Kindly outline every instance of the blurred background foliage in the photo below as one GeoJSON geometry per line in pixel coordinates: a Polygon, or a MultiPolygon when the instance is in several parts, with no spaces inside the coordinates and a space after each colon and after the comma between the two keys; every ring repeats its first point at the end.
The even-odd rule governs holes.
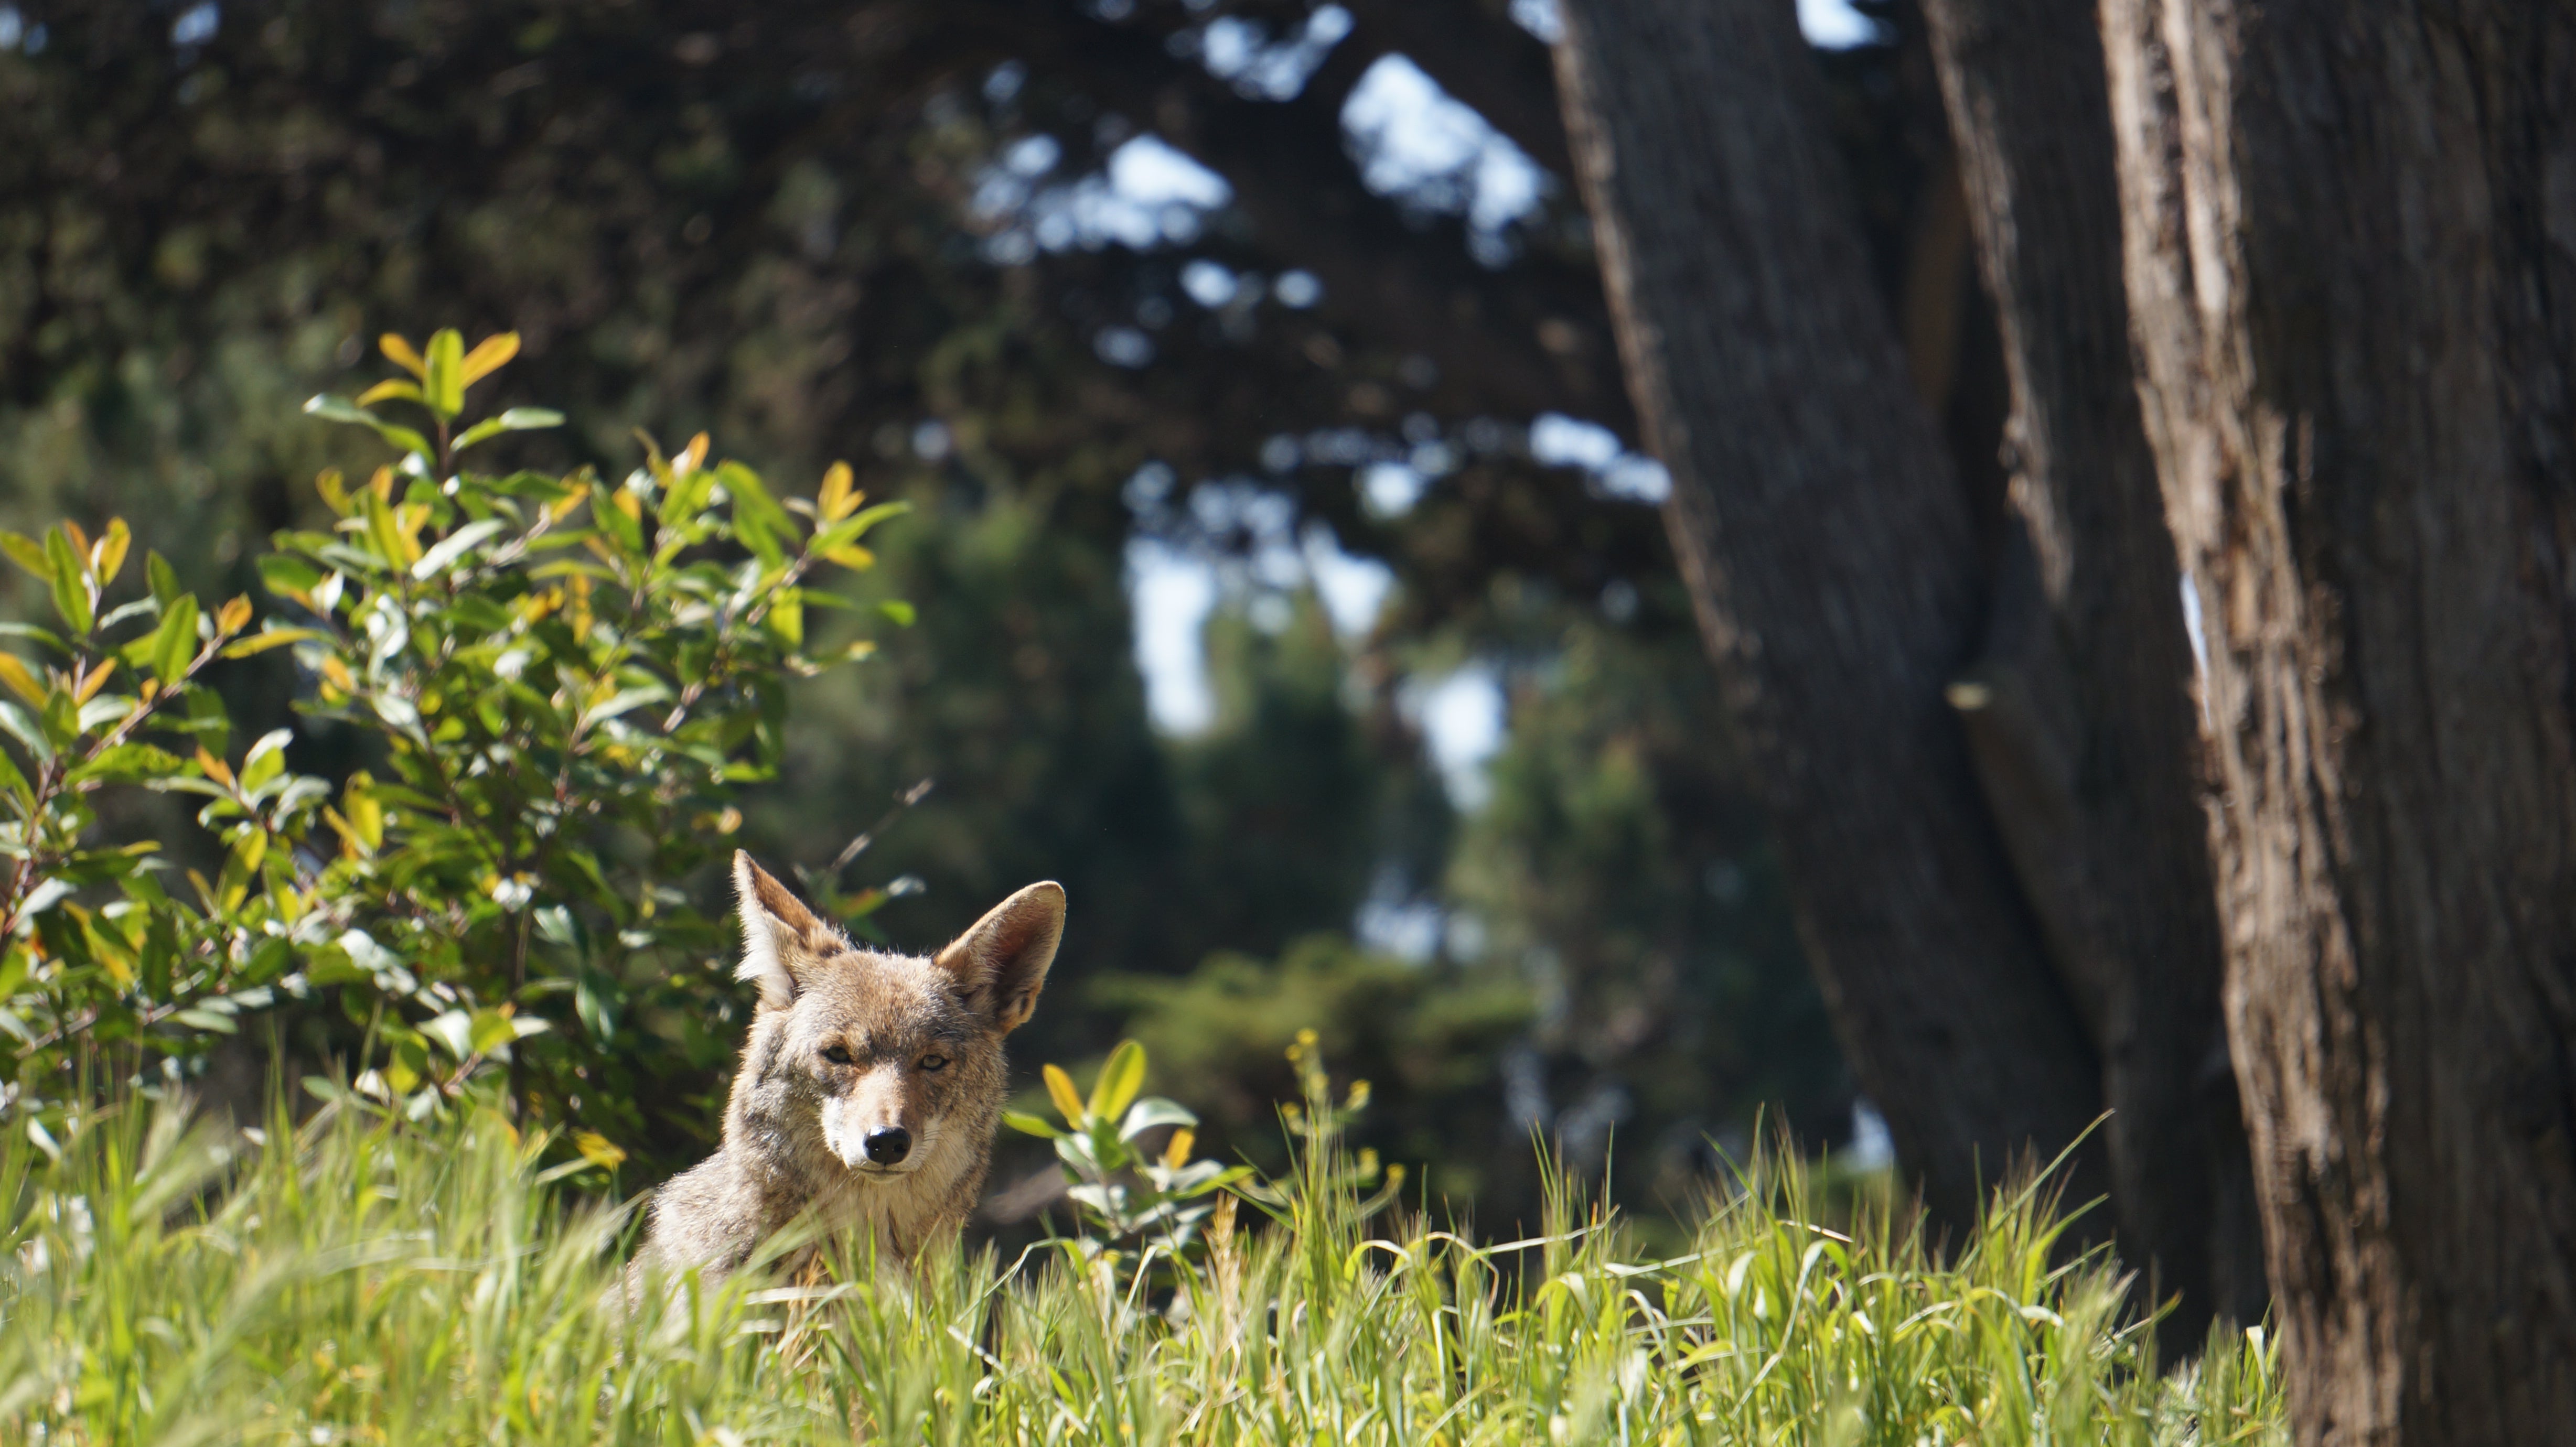
{"type": "MultiPolygon", "coordinates": [[[[1658,478],[1621,440],[1632,432],[1547,75],[1548,4],[1199,0],[796,0],[757,8],[663,0],[228,0],[216,3],[0,5],[0,95],[17,143],[0,150],[0,525],[123,516],[201,592],[255,592],[246,562],[275,530],[323,523],[309,482],[334,440],[298,404],[374,380],[378,331],[517,330],[526,346],[491,401],[560,407],[574,428],[522,444],[531,466],[631,468],[641,422],[794,477],[846,456],[870,495],[914,501],[855,590],[919,605],[874,662],[799,684],[784,779],[750,806],[744,838],[771,863],[819,872],[921,779],[936,788],[893,819],[836,883],[918,881],[875,918],[901,944],[932,947],[1022,882],[1059,878],[1074,902],[1063,954],[1020,1059],[1085,1061],[1132,1032],[1221,1153],[1270,1149],[1286,1045],[1302,1026],[1377,1092],[1364,1143],[1425,1167],[1430,1188],[1499,1227],[1535,1216],[1532,1133],[1645,1208],[1684,1192],[1769,1109],[1818,1144],[1844,1140],[1854,1104],[1652,505],[1658,478]],[[1138,649],[1175,618],[1205,680],[1196,713],[1151,705],[1138,649]],[[1439,750],[1442,717],[1500,705],[1491,747],[1439,750]]],[[[1931,77],[1908,9],[1863,2],[1825,68],[1884,279],[1974,484],[1993,473],[1994,383],[1931,77]]],[[[292,661],[276,653],[236,665],[223,682],[244,736],[291,726],[292,661]]],[[[1053,1167],[1038,1152],[997,1172],[1002,1218],[1041,1206],[1053,1167]]],[[[668,1115],[713,1135],[718,1077],[668,1082],[668,1115]]],[[[335,778],[353,763],[299,733],[293,766],[335,778]]]]}

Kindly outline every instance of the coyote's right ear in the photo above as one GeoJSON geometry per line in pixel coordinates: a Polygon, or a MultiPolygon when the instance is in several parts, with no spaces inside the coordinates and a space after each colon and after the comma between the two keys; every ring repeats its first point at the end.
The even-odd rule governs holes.
{"type": "Polygon", "coordinates": [[[777,880],[753,862],[746,851],[737,851],[733,865],[745,948],[735,978],[758,984],[762,1009],[783,1009],[792,1004],[801,989],[797,974],[804,966],[848,947],[845,937],[823,922],[777,880]]]}
{"type": "Polygon", "coordinates": [[[988,913],[933,959],[958,982],[960,998],[997,1033],[1008,1033],[1029,1019],[1062,936],[1065,911],[1065,891],[1053,881],[1024,887],[988,913]]]}

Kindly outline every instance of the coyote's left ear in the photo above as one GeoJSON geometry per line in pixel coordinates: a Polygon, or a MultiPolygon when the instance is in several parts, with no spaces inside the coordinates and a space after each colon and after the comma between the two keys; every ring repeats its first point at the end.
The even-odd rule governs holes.
{"type": "Polygon", "coordinates": [[[935,962],[957,979],[962,999],[998,1034],[1015,1029],[1029,1018],[1061,939],[1065,910],[1065,891],[1053,881],[1026,886],[996,907],[935,957],[935,962]]]}

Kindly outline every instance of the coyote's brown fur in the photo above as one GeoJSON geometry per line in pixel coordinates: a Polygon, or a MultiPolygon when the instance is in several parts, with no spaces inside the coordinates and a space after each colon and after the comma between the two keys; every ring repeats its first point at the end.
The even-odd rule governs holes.
{"type": "Polygon", "coordinates": [[[866,1230],[889,1256],[907,1261],[958,1226],[978,1199],[1006,1091],[1002,1038],[1030,1016],[1061,936],[1064,892],[1051,881],[1019,890],[935,956],[915,957],[862,949],[819,919],[744,853],[734,864],[745,950],[737,976],[758,986],[759,1000],[729,1101],[719,1153],[663,1186],[652,1207],[647,1253],[666,1269],[699,1268],[710,1278],[733,1271],[767,1236],[808,1213],[825,1230],[866,1230]]]}

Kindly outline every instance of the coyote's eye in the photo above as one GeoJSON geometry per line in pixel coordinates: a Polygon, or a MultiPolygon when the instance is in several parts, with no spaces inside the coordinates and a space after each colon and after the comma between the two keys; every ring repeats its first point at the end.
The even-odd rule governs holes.
{"type": "Polygon", "coordinates": [[[935,1054],[931,1054],[923,1057],[918,1063],[920,1069],[926,1072],[936,1072],[942,1069],[949,1063],[946,1057],[935,1054]]]}
{"type": "Polygon", "coordinates": [[[845,1066],[853,1063],[853,1056],[845,1046],[836,1044],[827,1048],[822,1052],[824,1059],[831,1063],[845,1066]]]}

